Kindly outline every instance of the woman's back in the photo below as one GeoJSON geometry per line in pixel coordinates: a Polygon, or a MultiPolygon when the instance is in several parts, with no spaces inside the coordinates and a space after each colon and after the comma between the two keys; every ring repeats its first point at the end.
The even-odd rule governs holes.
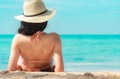
{"type": "Polygon", "coordinates": [[[29,71],[33,69],[36,70],[40,70],[40,68],[46,68],[52,65],[52,60],[54,53],[54,49],[58,39],[57,40],[58,36],[56,33],[53,33],[49,34],[38,32],[40,33],[35,34],[32,36],[26,36],[21,34],[17,34],[14,39],[18,40],[17,41],[17,43],[19,47],[18,47],[20,52],[20,56],[18,62],[19,60],[18,64],[22,69],[23,70],[29,70],[29,71]]]}
{"type": "Polygon", "coordinates": [[[20,34],[19,37],[22,38],[18,41],[20,42],[19,46],[20,52],[24,59],[25,57],[25,60],[29,60],[29,61],[33,60],[37,60],[35,61],[45,59],[46,60],[50,60],[53,54],[54,49],[56,41],[55,40],[53,36],[56,36],[53,34],[48,34],[42,33],[44,34],[40,34],[40,36],[37,41],[32,41],[37,39],[36,38],[36,37],[32,39],[32,36],[25,36],[20,34]]]}

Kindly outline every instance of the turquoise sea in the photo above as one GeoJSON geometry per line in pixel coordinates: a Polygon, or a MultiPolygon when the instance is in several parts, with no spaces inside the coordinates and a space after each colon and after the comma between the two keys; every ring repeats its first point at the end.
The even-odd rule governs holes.
{"type": "MultiPolygon", "coordinates": [[[[62,43],[62,47],[65,69],[65,71],[80,72],[82,72],[87,71],[85,72],[94,71],[120,71],[120,35],[61,35],[62,43]]],[[[6,70],[7,68],[8,61],[9,57],[11,43],[14,35],[0,35],[0,70],[6,70]]]]}

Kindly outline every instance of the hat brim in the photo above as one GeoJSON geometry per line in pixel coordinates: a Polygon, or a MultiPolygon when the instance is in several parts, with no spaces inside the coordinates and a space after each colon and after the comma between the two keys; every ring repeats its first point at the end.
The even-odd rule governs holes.
{"type": "Polygon", "coordinates": [[[22,21],[34,23],[39,23],[47,21],[50,19],[56,14],[56,10],[54,9],[50,9],[52,10],[46,10],[48,11],[43,14],[31,17],[27,17],[23,15],[15,16],[16,19],[22,21]]]}

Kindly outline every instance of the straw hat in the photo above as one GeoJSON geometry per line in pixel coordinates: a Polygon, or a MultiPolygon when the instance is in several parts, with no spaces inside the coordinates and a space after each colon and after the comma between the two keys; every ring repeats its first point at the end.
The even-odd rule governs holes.
{"type": "Polygon", "coordinates": [[[44,4],[41,0],[26,0],[24,1],[23,10],[24,11],[23,15],[15,16],[16,19],[27,22],[35,23],[39,23],[44,22],[48,20],[54,16],[56,12],[56,10],[55,9],[47,10],[44,4]]]}

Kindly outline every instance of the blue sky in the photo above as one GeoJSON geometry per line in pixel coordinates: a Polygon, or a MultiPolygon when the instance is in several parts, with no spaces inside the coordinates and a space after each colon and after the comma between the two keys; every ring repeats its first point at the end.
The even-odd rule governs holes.
{"type": "MultiPolygon", "coordinates": [[[[55,17],[49,21],[48,27],[47,27],[46,31],[49,32],[56,32],[60,34],[120,34],[120,0],[43,0],[48,8],[55,8],[57,9],[57,13],[55,17]]],[[[23,1],[25,0],[0,0],[0,23],[0,34],[13,34],[17,33],[17,28],[19,27],[20,23],[20,21],[17,21],[15,18],[14,20],[14,16],[21,14],[23,12],[22,9],[23,1]]]]}

